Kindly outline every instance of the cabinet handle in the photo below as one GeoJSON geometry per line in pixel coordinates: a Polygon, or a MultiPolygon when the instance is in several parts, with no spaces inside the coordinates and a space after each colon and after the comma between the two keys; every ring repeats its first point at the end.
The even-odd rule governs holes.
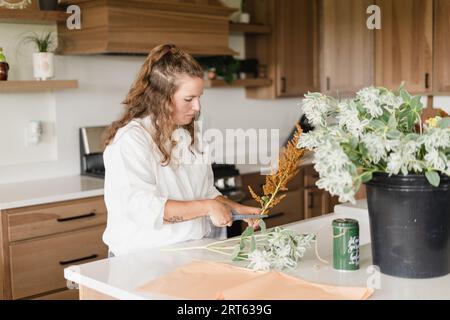
{"type": "Polygon", "coordinates": [[[95,212],[91,212],[91,213],[79,215],[80,216],[76,216],[64,218],[58,218],[57,221],[60,222],[66,222],[68,221],[81,219],[95,216],[96,214],[95,212]]]}
{"type": "Polygon", "coordinates": [[[330,77],[327,77],[326,80],[326,90],[329,91],[330,91],[331,83],[330,77]]]}
{"type": "Polygon", "coordinates": [[[428,89],[430,88],[429,81],[429,73],[426,73],[425,76],[425,88],[428,89]]]}
{"type": "Polygon", "coordinates": [[[93,254],[93,255],[88,256],[72,260],[66,261],[59,261],[59,264],[62,266],[79,262],[87,260],[89,260],[97,258],[98,256],[97,254],[93,254]]]}
{"type": "Polygon", "coordinates": [[[287,83],[286,77],[281,77],[281,91],[282,93],[286,93],[286,89],[287,83]]]}
{"type": "Polygon", "coordinates": [[[270,215],[266,218],[264,220],[270,219],[282,216],[286,213],[282,212],[277,212],[279,213],[268,214],[270,215]]]}
{"type": "Polygon", "coordinates": [[[313,193],[309,193],[308,195],[309,199],[308,200],[309,204],[308,202],[308,207],[309,209],[313,209],[314,207],[314,195],[313,193]]]}

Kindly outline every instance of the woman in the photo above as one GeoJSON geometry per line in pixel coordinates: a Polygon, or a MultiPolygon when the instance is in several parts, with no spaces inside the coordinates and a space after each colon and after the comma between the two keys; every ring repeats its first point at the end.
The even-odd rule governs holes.
{"type": "MultiPolygon", "coordinates": [[[[186,151],[195,158],[201,155],[194,138],[194,122],[200,111],[200,98],[203,93],[203,70],[191,56],[172,45],[161,45],[152,50],[143,65],[124,102],[125,110],[123,116],[109,127],[105,142],[104,161],[106,170],[105,183],[105,200],[108,212],[107,226],[103,238],[113,255],[119,255],[140,250],[172,244],[194,239],[200,239],[208,235],[211,230],[210,221],[219,228],[232,225],[231,208],[242,214],[259,214],[261,209],[241,205],[222,196],[214,186],[213,175],[211,165],[187,163],[184,158],[180,161],[174,154],[175,149],[186,151]],[[178,140],[173,135],[178,132],[178,140]]],[[[256,228],[256,221],[248,219],[248,223],[256,228]]]]}

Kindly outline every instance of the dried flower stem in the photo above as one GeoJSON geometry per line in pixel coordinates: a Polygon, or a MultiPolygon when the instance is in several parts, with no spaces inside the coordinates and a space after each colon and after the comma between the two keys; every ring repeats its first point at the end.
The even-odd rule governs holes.
{"type": "Polygon", "coordinates": [[[287,184],[296,176],[299,171],[299,161],[306,151],[303,149],[298,149],[297,147],[302,131],[301,127],[297,124],[297,130],[293,138],[283,150],[278,163],[278,170],[270,175],[266,177],[266,181],[263,187],[264,195],[261,197],[257,195],[249,185],[249,189],[250,193],[255,200],[261,204],[261,214],[267,214],[268,211],[279,203],[284,199],[285,195],[278,196],[279,191],[287,191],[287,184]]]}

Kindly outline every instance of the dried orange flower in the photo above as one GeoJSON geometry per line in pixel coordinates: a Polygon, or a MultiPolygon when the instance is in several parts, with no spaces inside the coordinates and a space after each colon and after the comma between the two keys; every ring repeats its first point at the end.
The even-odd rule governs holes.
{"type": "Polygon", "coordinates": [[[301,157],[305,154],[305,149],[301,149],[297,148],[298,141],[302,132],[301,126],[297,124],[297,130],[294,136],[285,148],[283,148],[278,163],[278,170],[270,175],[266,176],[266,180],[263,189],[264,195],[259,197],[250,186],[248,187],[251,195],[261,206],[262,209],[261,214],[267,214],[268,210],[279,204],[284,199],[286,195],[277,196],[280,191],[287,191],[287,184],[299,173],[299,164],[301,157]]]}

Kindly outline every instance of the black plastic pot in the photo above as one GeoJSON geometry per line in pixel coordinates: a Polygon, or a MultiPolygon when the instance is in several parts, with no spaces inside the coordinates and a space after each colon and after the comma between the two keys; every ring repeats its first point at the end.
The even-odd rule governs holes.
{"type": "Polygon", "coordinates": [[[366,184],[367,190],[372,246],[373,264],[379,266],[381,272],[385,274],[405,278],[427,278],[443,276],[450,273],[450,177],[441,175],[441,182],[438,188],[431,186],[424,175],[390,176],[377,173],[370,182],[366,184]]]}
{"type": "Polygon", "coordinates": [[[53,10],[57,10],[58,8],[58,0],[39,0],[39,6],[40,10],[50,11],[53,10]]]}

